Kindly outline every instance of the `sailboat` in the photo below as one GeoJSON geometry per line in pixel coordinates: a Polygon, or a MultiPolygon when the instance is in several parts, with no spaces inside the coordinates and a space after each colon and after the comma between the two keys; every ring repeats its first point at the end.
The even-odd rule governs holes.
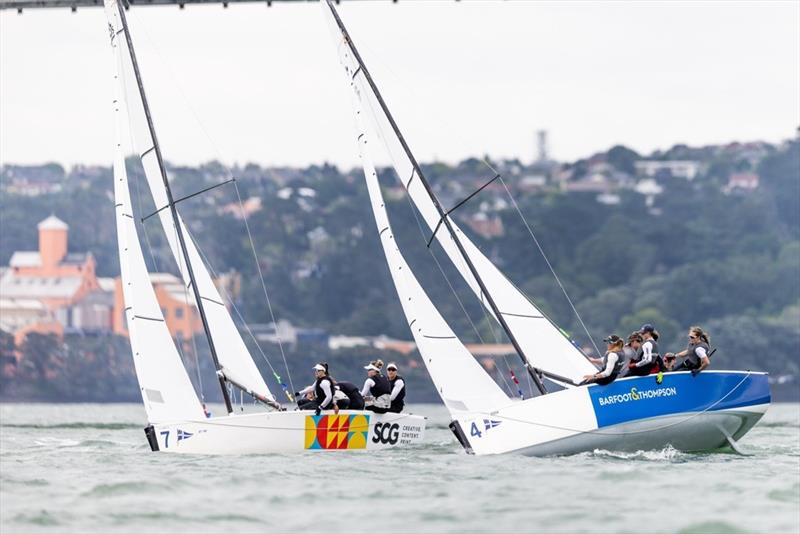
{"type": "Polygon", "coordinates": [[[310,451],[375,450],[418,444],[423,440],[426,421],[422,416],[405,413],[380,414],[356,410],[326,411],[316,416],[312,412],[288,411],[276,400],[254,362],[177,208],[170,187],[125,13],[121,0],[104,0],[113,55],[115,139],[113,170],[116,226],[125,312],[136,373],[149,423],[144,431],[151,450],[178,453],[213,454],[271,453],[310,451]],[[187,291],[187,298],[197,308],[228,414],[214,417],[207,414],[193,386],[165,322],[151,283],[137,232],[131,201],[122,140],[126,125],[140,158],[159,218],[187,291]],[[234,413],[229,388],[252,397],[269,411],[253,413],[234,413]]]}
{"type": "Polygon", "coordinates": [[[445,211],[400,130],[331,0],[321,1],[323,15],[331,29],[351,93],[357,124],[357,141],[379,239],[407,321],[425,365],[451,417],[450,429],[467,452],[479,455],[515,452],[535,456],[569,454],[599,449],[625,451],[659,449],[669,446],[686,451],[700,451],[729,446],[737,450],[737,441],[757,423],[767,410],[771,399],[766,373],[706,370],[695,377],[688,372],[667,373],[659,383],[653,376],[623,378],[605,386],[580,384],[583,376],[596,373],[597,369],[563,332],[478,249],[449,215],[463,202],[445,211]],[[429,244],[435,239],[483,306],[510,341],[536,387],[538,395],[520,401],[507,395],[462,344],[420,285],[395,242],[370,149],[382,144],[404,189],[431,232],[429,244]],[[558,391],[547,391],[552,384],[558,385],[558,391]]]}

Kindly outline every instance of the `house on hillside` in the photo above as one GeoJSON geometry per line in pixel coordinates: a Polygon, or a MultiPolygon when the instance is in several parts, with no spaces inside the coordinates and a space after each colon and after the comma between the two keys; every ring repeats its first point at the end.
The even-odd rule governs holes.
{"type": "Polygon", "coordinates": [[[736,172],[729,175],[728,183],[724,190],[725,193],[730,193],[736,190],[745,191],[752,191],[758,188],[760,180],[760,178],[758,174],[750,172],[736,172]]]}
{"type": "Polygon", "coordinates": [[[652,178],[657,178],[672,177],[683,178],[687,180],[692,180],[700,173],[701,167],[701,163],[697,161],[679,160],[666,161],[656,160],[641,160],[634,163],[637,174],[641,177],[652,178]]]}

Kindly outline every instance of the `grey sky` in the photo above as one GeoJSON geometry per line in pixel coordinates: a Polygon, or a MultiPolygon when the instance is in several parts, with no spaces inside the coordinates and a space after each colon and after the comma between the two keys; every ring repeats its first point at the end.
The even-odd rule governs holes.
{"type": "MultiPolygon", "coordinates": [[[[552,155],[559,159],[573,159],[621,143],[643,152],[683,142],[693,145],[755,139],[779,141],[793,135],[800,121],[800,2],[457,2],[449,1],[344,2],[339,11],[419,159],[453,161],[472,155],[533,159],[535,129],[549,129],[552,155]]],[[[142,7],[131,10],[130,21],[165,157],[175,163],[192,164],[213,159],[234,163],[303,165],[328,161],[348,166],[357,163],[349,96],[317,4],[220,6],[142,7]]],[[[103,9],[85,9],[73,14],[66,10],[0,11],[0,161],[7,163],[109,164],[111,158],[110,53],[103,9]]]]}

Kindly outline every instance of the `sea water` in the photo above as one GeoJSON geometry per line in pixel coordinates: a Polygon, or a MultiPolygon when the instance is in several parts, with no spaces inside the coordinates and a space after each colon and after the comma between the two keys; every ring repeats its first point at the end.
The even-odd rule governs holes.
{"type": "Polygon", "coordinates": [[[23,532],[372,532],[699,532],[800,532],[800,404],[776,404],[740,444],[749,457],[727,452],[688,454],[671,449],[632,453],[598,451],[565,457],[533,458],[514,455],[483,457],[467,456],[447,429],[448,417],[441,405],[414,405],[410,411],[429,416],[425,444],[416,447],[374,453],[358,452],[224,457],[170,455],[150,452],[142,429],[145,418],[141,405],[105,405],[5,404],[0,406],[0,532],[23,532]]]}

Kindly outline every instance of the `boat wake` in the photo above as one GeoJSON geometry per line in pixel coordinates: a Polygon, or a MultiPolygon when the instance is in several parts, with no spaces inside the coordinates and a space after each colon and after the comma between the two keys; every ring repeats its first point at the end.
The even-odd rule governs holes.
{"type": "Polygon", "coordinates": [[[641,450],[633,452],[609,451],[610,450],[597,449],[588,453],[583,453],[588,457],[595,458],[625,460],[625,461],[634,460],[640,460],[658,462],[667,462],[672,463],[688,461],[692,455],[678,450],[669,445],[661,449],[651,450],[641,450]]]}

